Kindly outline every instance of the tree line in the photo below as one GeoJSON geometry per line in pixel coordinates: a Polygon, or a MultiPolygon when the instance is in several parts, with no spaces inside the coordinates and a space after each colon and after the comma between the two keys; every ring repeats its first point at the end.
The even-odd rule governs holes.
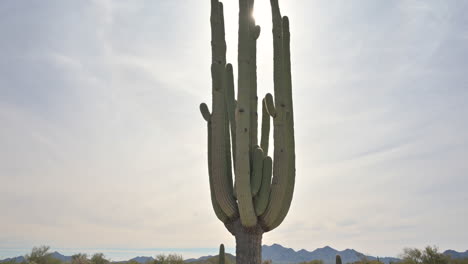
{"type": "MultiPolygon", "coordinates": [[[[59,259],[53,257],[52,253],[49,252],[50,246],[41,246],[39,247],[34,247],[31,252],[25,256],[25,261],[18,263],[14,259],[1,263],[4,264],[107,264],[116,263],[105,257],[103,253],[96,253],[90,256],[84,253],[80,253],[72,255],[70,262],[64,262],[59,259]]],[[[153,261],[149,261],[144,264],[183,264],[184,261],[181,255],[173,254],[166,255],[160,254],[155,257],[153,261]]],[[[142,264],[138,262],[133,260],[128,261],[119,261],[118,264],[142,264]]]]}

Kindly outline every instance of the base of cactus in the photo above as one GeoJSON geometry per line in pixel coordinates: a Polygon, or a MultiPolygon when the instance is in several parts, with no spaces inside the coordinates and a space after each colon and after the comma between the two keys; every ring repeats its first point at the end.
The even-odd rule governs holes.
{"type": "Polygon", "coordinates": [[[240,220],[238,219],[231,222],[226,223],[225,225],[227,228],[236,239],[236,264],[261,264],[262,260],[261,255],[261,249],[262,237],[264,232],[262,228],[258,225],[252,228],[246,228],[242,226],[240,220]]]}

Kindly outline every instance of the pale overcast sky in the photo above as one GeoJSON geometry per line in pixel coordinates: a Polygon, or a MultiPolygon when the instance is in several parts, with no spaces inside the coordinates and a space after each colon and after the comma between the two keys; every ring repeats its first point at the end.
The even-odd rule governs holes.
{"type": "MultiPolygon", "coordinates": [[[[234,248],[234,240],[212,211],[208,183],[206,151],[206,127],[198,109],[200,102],[211,102],[209,0],[89,0],[77,1],[1,0],[0,10],[0,257],[11,257],[14,249],[27,249],[44,244],[57,248],[202,248],[215,248],[221,243],[234,248]]],[[[378,0],[340,1],[281,0],[282,14],[290,16],[297,165],[296,187],[291,210],[282,225],[264,236],[264,244],[279,243],[287,247],[310,250],[328,245],[340,250],[351,248],[373,255],[396,256],[406,247],[437,245],[441,249],[468,250],[468,244],[468,117],[468,0],[433,1],[421,0],[396,1],[378,0]]],[[[272,47],[269,0],[257,0],[257,22],[263,28],[258,45],[259,93],[272,92],[272,47]]],[[[238,1],[224,0],[225,4],[229,61],[236,65],[238,1]]]]}

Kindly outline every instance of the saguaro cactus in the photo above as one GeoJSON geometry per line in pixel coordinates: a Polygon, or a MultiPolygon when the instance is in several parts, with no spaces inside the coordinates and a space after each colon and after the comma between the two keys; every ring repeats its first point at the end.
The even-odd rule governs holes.
{"type": "Polygon", "coordinates": [[[218,255],[219,260],[219,264],[225,264],[225,251],[224,246],[225,245],[221,244],[219,250],[219,257],[218,255]]]}
{"type": "Polygon", "coordinates": [[[336,255],[336,264],[342,264],[341,256],[340,255],[336,255]]]}
{"type": "Polygon", "coordinates": [[[259,145],[258,138],[256,56],[256,41],[260,34],[260,28],[252,17],[254,0],[239,0],[238,85],[237,101],[234,92],[234,80],[232,64],[226,64],[226,49],[223,6],[218,0],[211,0],[211,30],[212,62],[211,68],[212,82],[212,113],[204,102],[200,106],[201,114],[207,122],[208,132],[208,153],[209,175],[212,205],[216,215],[236,239],[236,249],[237,263],[248,264],[259,264],[261,260],[261,242],[263,233],[272,230],[281,224],[289,209],[293,194],[295,175],[295,157],[293,111],[291,88],[290,38],[288,17],[281,17],[278,0],[271,0],[273,27],[274,67],[274,97],[268,93],[263,99],[261,105],[262,110],[261,139],[259,145]],[[270,119],[273,118],[273,130],[274,146],[273,159],[268,155],[269,147],[270,119]],[[233,184],[233,170],[236,178],[233,184]]]}

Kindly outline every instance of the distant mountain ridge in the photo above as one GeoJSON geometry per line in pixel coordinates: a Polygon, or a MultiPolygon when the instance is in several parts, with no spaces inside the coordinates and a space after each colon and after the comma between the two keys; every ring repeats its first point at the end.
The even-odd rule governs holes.
{"type": "Polygon", "coordinates": [[[139,263],[146,263],[150,261],[154,261],[154,258],[152,257],[139,256],[134,258],[133,258],[128,261],[135,261],[139,263]]]}
{"type": "Polygon", "coordinates": [[[446,255],[450,256],[451,258],[456,259],[468,258],[468,250],[467,250],[464,252],[459,252],[452,250],[449,249],[449,250],[444,251],[443,254],[446,255]]]}
{"type": "MultiPolygon", "coordinates": [[[[314,260],[322,260],[326,264],[334,264],[337,253],[341,256],[343,263],[346,263],[358,261],[365,257],[370,260],[378,259],[373,256],[367,256],[353,249],[348,249],[341,251],[339,251],[328,246],[310,251],[303,249],[296,251],[290,248],[286,248],[278,244],[274,244],[270,246],[266,245],[262,246],[262,259],[266,260],[271,259],[275,263],[287,264],[288,263],[296,263],[314,260]]],[[[392,257],[380,257],[380,261],[387,264],[391,262],[396,262],[400,259],[392,257]]]]}
{"type": "Polygon", "coordinates": [[[12,261],[18,263],[24,262],[26,260],[24,256],[18,256],[16,257],[8,258],[1,260],[0,259],[0,263],[3,262],[8,262],[12,261]]]}
{"type": "Polygon", "coordinates": [[[51,257],[59,260],[63,262],[71,262],[72,257],[70,256],[65,256],[56,251],[55,250],[52,254],[51,252],[51,257]]]}
{"type": "MultiPolygon", "coordinates": [[[[326,264],[335,264],[335,258],[338,253],[341,256],[343,263],[349,263],[361,260],[362,258],[366,258],[370,260],[376,260],[377,258],[373,256],[369,256],[352,249],[346,249],[342,251],[339,251],[328,246],[310,251],[303,249],[296,251],[290,248],[286,248],[279,244],[274,244],[270,246],[266,245],[262,245],[262,260],[271,260],[276,264],[290,264],[314,260],[321,260],[326,264]]],[[[468,258],[468,249],[464,252],[458,252],[450,249],[443,252],[443,254],[447,255],[454,259],[468,258]]],[[[155,259],[153,257],[139,256],[126,261],[118,261],[112,263],[120,263],[132,261],[144,264],[155,259]]],[[[184,260],[187,263],[203,263],[217,256],[213,256],[203,256],[199,258],[192,258],[184,260]]],[[[64,262],[71,262],[71,256],[65,256],[56,251],[51,253],[52,257],[60,260],[64,262]]],[[[400,259],[393,257],[379,257],[380,261],[387,264],[400,261],[400,259]]],[[[19,257],[8,258],[0,261],[0,263],[12,261],[19,263],[25,261],[24,256],[17,256],[19,257]]],[[[234,259],[235,256],[228,254],[230,258],[234,259]]]]}

